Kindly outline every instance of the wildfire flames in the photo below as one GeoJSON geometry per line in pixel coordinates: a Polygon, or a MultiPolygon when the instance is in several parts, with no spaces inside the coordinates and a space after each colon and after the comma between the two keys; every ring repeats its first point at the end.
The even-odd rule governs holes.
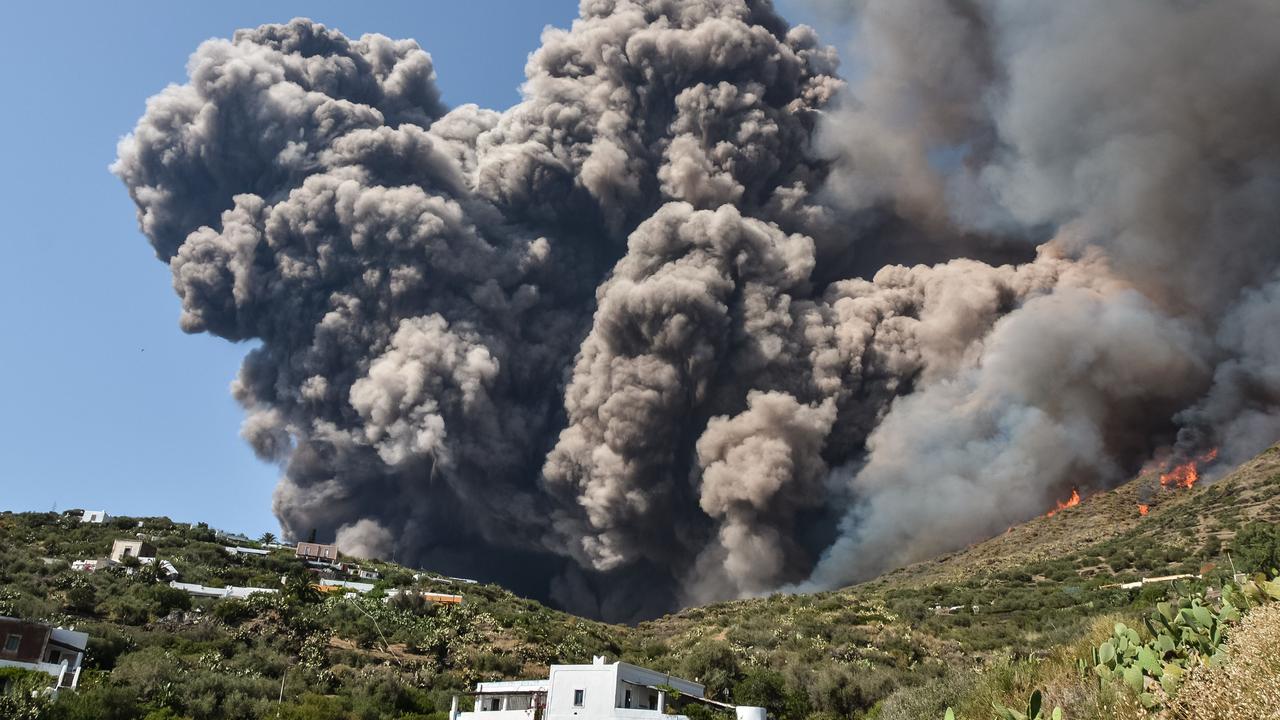
{"type": "Polygon", "coordinates": [[[1173,467],[1160,475],[1160,482],[1163,487],[1190,488],[1199,480],[1200,474],[1199,469],[1201,465],[1211,462],[1217,457],[1219,451],[1215,448],[1203,454],[1173,467]]]}
{"type": "Polygon", "coordinates": [[[1078,490],[1073,488],[1071,495],[1066,501],[1058,501],[1055,509],[1049,511],[1046,515],[1046,517],[1051,517],[1061,510],[1066,508],[1075,506],[1079,504],[1081,500],[1078,490]]]}
{"type": "Polygon", "coordinates": [[[1138,504],[1138,510],[1140,515],[1144,516],[1148,514],[1150,506],[1147,504],[1138,504]]]}

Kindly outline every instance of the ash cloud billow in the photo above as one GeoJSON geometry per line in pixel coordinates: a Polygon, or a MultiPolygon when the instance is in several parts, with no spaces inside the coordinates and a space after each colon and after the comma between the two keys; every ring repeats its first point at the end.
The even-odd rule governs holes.
{"type": "Polygon", "coordinates": [[[156,94],[112,166],[137,205],[140,228],[172,273],[184,330],[255,343],[231,389],[247,413],[241,433],[262,459],[281,464],[274,506],[286,535],[336,538],[347,550],[494,580],[594,616],[632,620],[691,603],[791,589],[834,587],[980,539],[1042,512],[1071,491],[1111,487],[1153,458],[1220,446],[1225,460],[1245,458],[1280,436],[1280,363],[1271,330],[1280,315],[1280,62],[1280,10],[1266,0],[1034,3],[987,0],[860,0],[831,21],[852,23],[852,82],[840,79],[837,54],[810,27],[792,27],[765,1],[586,0],[569,30],[548,29],[528,62],[522,102],[504,111],[442,104],[430,55],[411,40],[349,36],[304,19],[202,43],[188,63],[189,81],[156,94]]]}

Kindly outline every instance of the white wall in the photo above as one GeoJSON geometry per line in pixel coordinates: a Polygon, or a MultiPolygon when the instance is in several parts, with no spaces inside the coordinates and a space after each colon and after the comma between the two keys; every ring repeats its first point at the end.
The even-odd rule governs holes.
{"type": "Polygon", "coordinates": [[[614,714],[616,693],[616,666],[603,665],[601,666],[553,667],[551,674],[551,689],[548,699],[547,720],[591,720],[610,717],[614,714]],[[574,707],[574,690],[584,690],[584,707],[574,707]]]}

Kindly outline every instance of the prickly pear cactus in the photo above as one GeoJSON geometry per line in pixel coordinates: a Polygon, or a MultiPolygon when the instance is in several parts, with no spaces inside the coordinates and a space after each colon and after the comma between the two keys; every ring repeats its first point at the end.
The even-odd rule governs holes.
{"type": "MultiPolygon", "coordinates": [[[[1222,603],[1216,608],[1207,604],[1203,594],[1182,598],[1176,602],[1161,602],[1145,622],[1148,638],[1145,642],[1135,630],[1118,622],[1111,638],[1092,651],[1092,671],[1102,683],[1122,681],[1131,688],[1145,708],[1154,709],[1160,706],[1160,694],[1167,698],[1175,695],[1188,669],[1198,663],[1216,664],[1223,660],[1228,627],[1240,619],[1238,606],[1280,600],[1280,582],[1259,578],[1236,588],[1224,588],[1222,603]]],[[[1086,669],[1087,661],[1081,661],[1082,670],[1086,669]]]]}

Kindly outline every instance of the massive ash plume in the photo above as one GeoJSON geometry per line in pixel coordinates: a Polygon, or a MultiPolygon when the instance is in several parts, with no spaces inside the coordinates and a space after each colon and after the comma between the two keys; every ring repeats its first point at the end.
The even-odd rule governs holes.
{"type": "Polygon", "coordinates": [[[1097,489],[1121,479],[1176,434],[1182,452],[1222,445],[1228,460],[1238,460],[1277,440],[1276,387],[1267,372],[1277,361],[1266,348],[1264,316],[1275,312],[1267,297],[1279,258],[1280,92],[1264,78],[1280,67],[1280,52],[1269,39],[1280,26],[1280,9],[1267,2],[1046,3],[874,1],[857,3],[855,17],[868,78],[821,132],[834,161],[830,198],[853,208],[886,203],[937,235],[1052,232],[1054,238],[1040,248],[1069,258],[1087,279],[1026,302],[994,324],[964,363],[920,380],[911,395],[896,403],[846,477],[854,502],[812,579],[813,586],[839,583],[997,532],[1005,521],[1029,515],[1046,489],[1064,498],[1072,486],[1097,489]]]}
{"type": "Polygon", "coordinates": [[[173,273],[184,330],[255,342],[232,389],[248,413],[242,432],[260,456],[283,465],[275,506],[286,534],[336,537],[346,550],[492,578],[590,614],[628,619],[695,602],[796,587],[830,587],[981,538],[1044,510],[1057,496],[1116,483],[1158,452],[1221,444],[1232,459],[1271,443],[1280,429],[1280,377],[1268,328],[1280,315],[1280,161],[1278,11],[1265,2],[1009,3],[993,0],[861,0],[843,20],[857,26],[855,82],[837,78],[837,55],[807,27],[789,27],[765,1],[587,0],[570,30],[547,30],[527,66],[522,103],[504,111],[442,105],[429,55],[414,43],[371,35],[355,40],[305,19],[203,43],[189,62],[189,82],[156,95],[113,166],[137,203],[141,228],[173,273]]]}

